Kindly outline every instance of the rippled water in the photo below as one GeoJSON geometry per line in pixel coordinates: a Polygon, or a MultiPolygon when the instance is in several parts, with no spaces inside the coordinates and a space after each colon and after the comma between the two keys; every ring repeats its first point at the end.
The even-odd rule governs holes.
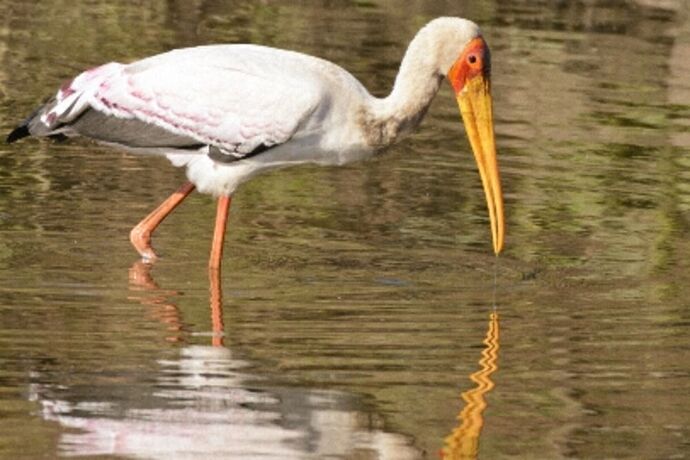
{"type": "Polygon", "coordinates": [[[495,115],[508,218],[507,248],[498,260],[492,256],[483,194],[449,88],[442,89],[419,132],[378,159],[344,168],[295,168],[263,176],[241,188],[233,203],[221,284],[208,279],[206,265],[215,205],[207,196],[193,195],[160,229],[153,240],[163,257],[153,268],[138,264],[127,238],[130,227],[184,180],[164,159],[134,157],[86,143],[53,144],[31,141],[0,147],[0,458],[48,458],[63,455],[152,458],[475,458],[686,458],[690,449],[690,363],[688,359],[690,315],[690,28],[688,3],[682,0],[569,2],[430,1],[314,2],[153,1],[142,6],[128,1],[27,2],[0,0],[0,123],[5,133],[64,79],[85,68],[110,60],[131,60],[175,47],[214,42],[253,42],[295,49],[329,58],[350,70],[378,95],[388,92],[407,42],[422,24],[439,15],[461,15],[479,21],[492,48],[495,115]]]}

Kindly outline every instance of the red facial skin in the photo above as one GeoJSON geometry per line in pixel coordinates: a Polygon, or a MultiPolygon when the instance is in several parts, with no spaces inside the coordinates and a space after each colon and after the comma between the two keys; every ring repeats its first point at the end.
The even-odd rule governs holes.
{"type": "Polygon", "coordinates": [[[490,71],[490,62],[488,46],[482,37],[477,37],[470,42],[448,72],[448,78],[455,91],[456,95],[460,93],[464,87],[467,81],[477,76],[482,75],[487,79],[490,71]]]}

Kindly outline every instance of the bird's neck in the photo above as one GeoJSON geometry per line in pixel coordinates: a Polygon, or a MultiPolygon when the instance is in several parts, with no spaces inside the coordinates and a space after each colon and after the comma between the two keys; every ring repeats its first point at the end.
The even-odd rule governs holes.
{"type": "Polygon", "coordinates": [[[418,34],[410,44],[403,59],[391,93],[387,97],[379,99],[373,99],[369,109],[367,123],[370,143],[377,147],[384,147],[391,144],[404,135],[410,132],[419,125],[438,90],[444,77],[439,73],[438,64],[431,45],[423,34],[418,34]]]}

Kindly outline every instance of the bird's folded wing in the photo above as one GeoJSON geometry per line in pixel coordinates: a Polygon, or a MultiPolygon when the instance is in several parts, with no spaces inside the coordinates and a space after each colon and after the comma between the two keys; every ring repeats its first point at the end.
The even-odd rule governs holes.
{"type": "Polygon", "coordinates": [[[258,72],[256,64],[241,66],[215,62],[211,59],[181,60],[169,59],[148,65],[144,60],[129,66],[112,63],[84,72],[62,87],[53,101],[46,106],[34,123],[41,123],[43,129],[52,133],[77,134],[138,149],[187,149],[206,146],[217,156],[227,155],[227,161],[233,161],[285,142],[293,136],[303,122],[315,109],[320,99],[318,89],[305,83],[304,79],[290,79],[286,77],[269,78],[270,74],[258,72]]]}

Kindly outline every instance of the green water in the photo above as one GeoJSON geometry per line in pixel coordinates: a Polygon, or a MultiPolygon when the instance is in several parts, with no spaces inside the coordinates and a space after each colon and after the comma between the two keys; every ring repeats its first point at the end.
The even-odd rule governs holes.
{"type": "Polygon", "coordinates": [[[176,47],[219,42],[252,42],[294,49],[325,57],[352,71],[375,95],[389,92],[403,50],[418,28],[436,15],[461,15],[479,22],[492,49],[496,131],[506,203],[507,245],[498,262],[497,290],[485,199],[449,86],[443,87],[418,133],[372,161],[341,168],[296,167],[260,177],[240,189],[233,200],[221,282],[222,304],[210,290],[206,266],[215,210],[213,199],[195,193],[161,226],[153,241],[163,258],[149,271],[141,267],[128,241],[129,229],[185,180],[165,159],[135,157],[83,142],[55,144],[30,140],[0,147],[0,458],[53,458],[57,456],[171,458],[437,459],[451,433],[460,433],[482,458],[686,458],[690,450],[690,360],[690,7],[684,0],[568,2],[438,1],[262,1],[65,1],[27,2],[0,0],[0,127],[8,131],[67,78],[84,69],[111,60],[128,61],[176,47]],[[501,337],[487,338],[495,294],[501,337]],[[466,430],[460,426],[469,413],[482,429],[466,430]],[[467,404],[478,395],[487,407],[467,404]]]}

